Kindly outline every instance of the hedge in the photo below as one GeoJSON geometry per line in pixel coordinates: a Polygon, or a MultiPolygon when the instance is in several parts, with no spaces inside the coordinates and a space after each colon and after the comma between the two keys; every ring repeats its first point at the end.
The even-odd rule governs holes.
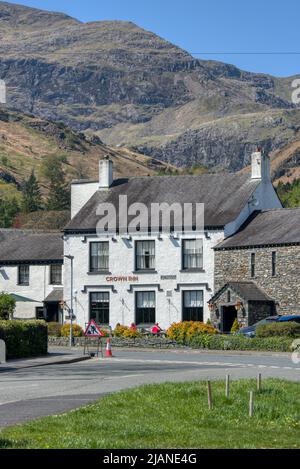
{"type": "Polygon", "coordinates": [[[6,344],[7,359],[31,357],[36,356],[46,355],[48,351],[48,340],[47,325],[44,321],[32,320],[28,321],[14,320],[10,321],[0,321],[0,339],[4,340],[6,344]]]}
{"type": "Polygon", "coordinates": [[[300,324],[295,322],[276,322],[268,324],[261,325],[257,327],[256,332],[256,336],[261,338],[270,337],[291,337],[293,338],[300,337],[300,324]]]}
{"type": "Polygon", "coordinates": [[[195,348],[217,350],[249,350],[283,352],[288,352],[292,350],[293,338],[281,337],[255,338],[248,338],[241,335],[222,335],[200,334],[185,343],[185,344],[195,348]]]}

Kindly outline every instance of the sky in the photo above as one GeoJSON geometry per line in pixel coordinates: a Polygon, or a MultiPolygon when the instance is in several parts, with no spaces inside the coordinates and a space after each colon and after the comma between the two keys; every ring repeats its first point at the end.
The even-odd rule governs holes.
{"type": "Polygon", "coordinates": [[[218,60],[224,62],[233,64],[247,71],[268,73],[278,76],[288,76],[300,74],[300,37],[299,33],[300,5],[300,0],[113,0],[21,0],[9,2],[54,11],[61,11],[84,22],[102,20],[122,20],[131,21],[144,28],[153,32],[188,51],[197,58],[218,60]]]}

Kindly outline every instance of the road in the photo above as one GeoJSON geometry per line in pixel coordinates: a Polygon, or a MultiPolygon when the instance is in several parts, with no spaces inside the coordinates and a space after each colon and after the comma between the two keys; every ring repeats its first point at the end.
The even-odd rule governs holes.
{"type": "Polygon", "coordinates": [[[285,378],[291,380],[300,381],[300,365],[292,362],[290,354],[272,354],[264,353],[187,351],[183,350],[171,351],[156,351],[120,350],[114,349],[114,358],[110,359],[95,358],[87,361],[69,364],[62,364],[19,369],[8,369],[4,365],[0,366],[0,426],[6,426],[43,416],[63,412],[81,406],[110,393],[143,384],[170,381],[183,381],[207,379],[222,379],[229,373],[232,379],[254,377],[261,371],[263,377],[272,377],[285,378]]]}

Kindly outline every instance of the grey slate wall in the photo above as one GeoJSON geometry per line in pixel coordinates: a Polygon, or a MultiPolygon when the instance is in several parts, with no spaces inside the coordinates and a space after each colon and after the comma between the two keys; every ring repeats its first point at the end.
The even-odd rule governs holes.
{"type": "Polygon", "coordinates": [[[252,280],[278,303],[277,308],[277,313],[284,314],[300,314],[300,245],[288,246],[253,248],[218,251],[215,251],[215,291],[221,288],[229,281],[239,281],[252,280]],[[250,257],[251,253],[256,253],[256,266],[255,277],[251,279],[250,264],[250,257]],[[272,253],[274,250],[277,254],[276,270],[276,276],[272,278],[272,253]]]}

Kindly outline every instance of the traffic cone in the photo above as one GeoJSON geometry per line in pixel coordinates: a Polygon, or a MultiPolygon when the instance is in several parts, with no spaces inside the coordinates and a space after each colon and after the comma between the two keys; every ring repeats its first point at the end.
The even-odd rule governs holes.
{"type": "Polygon", "coordinates": [[[107,342],[105,354],[105,357],[112,357],[112,350],[110,340],[108,337],[107,342]]]}

